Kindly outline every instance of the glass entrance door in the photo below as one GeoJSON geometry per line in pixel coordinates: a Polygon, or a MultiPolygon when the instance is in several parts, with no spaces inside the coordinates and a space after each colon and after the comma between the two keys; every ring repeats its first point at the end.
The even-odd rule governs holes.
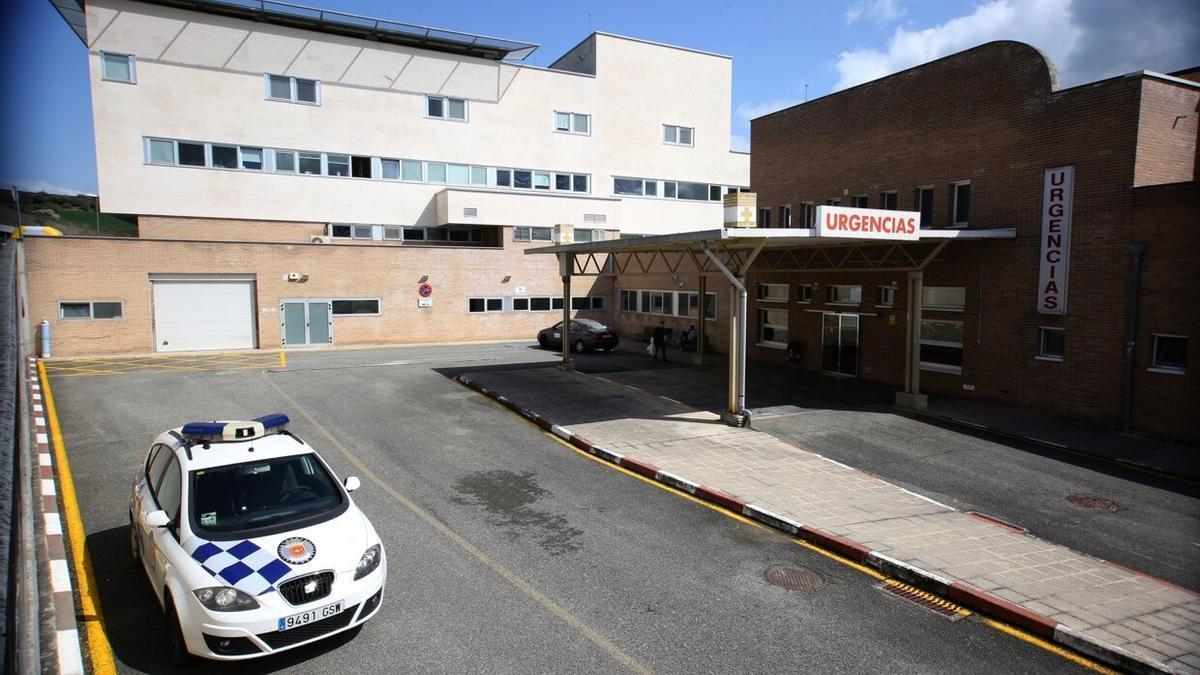
{"type": "Polygon", "coordinates": [[[859,329],[860,316],[853,314],[843,314],[827,313],[823,315],[822,338],[822,370],[829,373],[851,377],[857,377],[859,329]]]}
{"type": "Polygon", "coordinates": [[[331,302],[326,300],[309,301],[283,301],[280,308],[281,322],[281,341],[283,346],[310,346],[332,344],[332,321],[331,302]]]}

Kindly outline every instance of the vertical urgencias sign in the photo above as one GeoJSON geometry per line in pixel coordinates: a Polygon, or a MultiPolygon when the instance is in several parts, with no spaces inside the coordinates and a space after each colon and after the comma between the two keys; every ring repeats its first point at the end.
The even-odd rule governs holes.
{"type": "Polygon", "coordinates": [[[1065,166],[1045,170],[1042,228],[1040,251],[1040,269],[1038,303],[1038,312],[1044,314],[1065,314],[1067,306],[1067,287],[1069,263],[1071,214],[1072,210],[1073,166],[1065,166]]]}

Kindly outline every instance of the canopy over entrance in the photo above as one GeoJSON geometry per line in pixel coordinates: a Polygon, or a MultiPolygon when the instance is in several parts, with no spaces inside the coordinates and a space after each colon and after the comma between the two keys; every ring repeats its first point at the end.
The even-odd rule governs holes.
{"type": "MultiPolygon", "coordinates": [[[[745,392],[747,316],[746,276],[752,268],[776,272],[907,272],[908,324],[905,353],[906,377],[904,394],[898,396],[898,403],[923,407],[919,381],[920,324],[923,271],[950,242],[1015,238],[1015,228],[939,230],[920,230],[906,239],[870,236],[826,236],[814,229],[726,228],[607,241],[555,245],[526,250],[525,254],[558,256],[563,283],[564,326],[570,319],[570,283],[573,276],[614,277],[630,273],[650,273],[658,262],[673,274],[689,264],[700,274],[700,297],[705,297],[705,272],[721,272],[731,284],[729,371],[729,403],[724,418],[732,424],[746,423],[745,392]]],[[[697,353],[703,355],[705,322],[701,321],[697,353]]],[[[569,347],[564,339],[563,366],[571,367],[569,347]]]]}

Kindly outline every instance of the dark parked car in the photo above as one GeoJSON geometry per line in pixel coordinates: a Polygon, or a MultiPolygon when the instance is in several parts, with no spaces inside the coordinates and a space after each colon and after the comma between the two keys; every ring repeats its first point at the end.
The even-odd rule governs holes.
{"type": "MultiPolygon", "coordinates": [[[[615,348],[619,341],[616,332],[596,321],[587,319],[576,319],[571,321],[571,329],[568,338],[572,351],[577,353],[590,352],[596,349],[600,349],[607,352],[615,348]]],[[[537,336],[538,343],[541,348],[545,349],[562,347],[562,339],[561,335],[562,321],[552,327],[541,330],[537,336]]]]}

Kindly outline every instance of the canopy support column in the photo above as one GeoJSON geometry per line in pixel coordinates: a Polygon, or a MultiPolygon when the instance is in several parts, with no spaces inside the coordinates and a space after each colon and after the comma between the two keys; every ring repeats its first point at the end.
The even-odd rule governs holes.
{"type": "Polygon", "coordinates": [[[726,423],[743,427],[747,421],[745,410],[746,323],[747,293],[742,277],[735,275],[708,246],[706,241],[701,241],[702,250],[732,284],[730,308],[729,391],[728,411],[721,416],[726,423]]]}
{"type": "Polygon", "coordinates": [[[573,368],[571,357],[571,348],[572,344],[571,337],[571,279],[574,266],[574,254],[568,253],[558,254],[563,285],[563,300],[562,304],[563,310],[562,325],[560,333],[561,338],[562,356],[561,367],[568,370],[573,368]]]}
{"type": "Polygon", "coordinates": [[[923,310],[923,271],[908,271],[907,298],[908,303],[905,360],[905,392],[896,394],[896,402],[898,406],[922,410],[927,409],[927,396],[920,394],[920,356],[921,318],[923,310]]]}
{"type": "Polygon", "coordinates": [[[706,276],[702,271],[699,275],[699,301],[697,338],[695,343],[696,355],[696,362],[702,366],[706,345],[706,297],[707,291],[706,276]]]}

